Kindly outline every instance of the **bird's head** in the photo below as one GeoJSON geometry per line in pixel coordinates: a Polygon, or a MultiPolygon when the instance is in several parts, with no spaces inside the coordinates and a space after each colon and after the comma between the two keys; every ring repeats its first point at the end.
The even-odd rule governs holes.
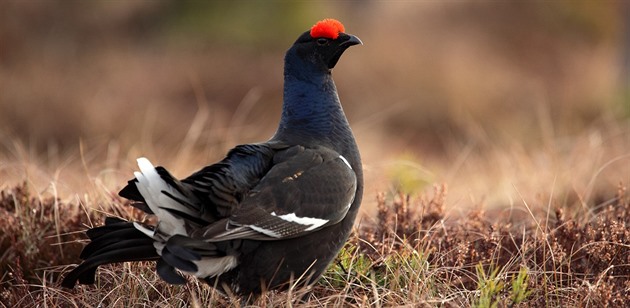
{"type": "Polygon", "coordinates": [[[362,43],[360,39],[353,35],[345,33],[345,29],[342,23],[334,19],[325,19],[316,23],[310,30],[305,32],[297,39],[292,48],[300,58],[312,63],[321,69],[328,70],[332,69],[336,64],[343,53],[348,47],[362,43]]]}

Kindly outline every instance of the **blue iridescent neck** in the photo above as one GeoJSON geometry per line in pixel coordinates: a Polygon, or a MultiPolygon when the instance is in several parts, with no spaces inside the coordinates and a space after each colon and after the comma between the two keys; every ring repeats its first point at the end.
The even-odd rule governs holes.
{"type": "Polygon", "coordinates": [[[348,123],[343,112],[330,70],[318,67],[307,59],[303,59],[290,49],[285,58],[284,91],[283,108],[279,127],[274,139],[289,135],[296,135],[303,138],[314,137],[329,137],[333,134],[350,132],[348,123]]]}

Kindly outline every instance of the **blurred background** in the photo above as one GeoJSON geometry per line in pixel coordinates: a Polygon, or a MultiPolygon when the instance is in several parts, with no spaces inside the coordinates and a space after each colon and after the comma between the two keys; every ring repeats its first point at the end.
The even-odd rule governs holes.
{"type": "Polygon", "coordinates": [[[226,151],[237,144],[267,140],[275,131],[281,106],[283,55],[297,37],[320,19],[331,17],[343,21],[347,31],[360,37],[365,45],[348,49],[333,72],[341,99],[363,153],[366,177],[364,212],[370,212],[378,192],[404,191],[414,194],[430,191],[433,185],[444,183],[449,186],[448,203],[455,212],[470,207],[504,208],[528,202],[545,205],[553,198],[561,206],[583,206],[611,196],[620,181],[630,184],[630,7],[628,1],[546,1],[332,1],[328,2],[250,1],[1,1],[0,8],[0,185],[2,189],[25,180],[42,192],[51,191],[62,197],[81,196],[95,189],[116,191],[131,177],[137,156],[145,156],[181,177],[223,157],[226,151]]]}

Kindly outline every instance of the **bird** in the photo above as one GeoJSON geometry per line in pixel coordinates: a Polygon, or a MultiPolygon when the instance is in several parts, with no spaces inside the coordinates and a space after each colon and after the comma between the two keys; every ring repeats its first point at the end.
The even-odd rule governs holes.
{"type": "Polygon", "coordinates": [[[156,223],[129,221],[114,217],[105,218],[104,225],[88,229],[86,234],[90,241],[82,250],[80,257],[83,261],[65,276],[61,285],[72,289],[77,284],[94,284],[97,268],[106,264],[139,261],[154,261],[158,277],[170,284],[186,284],[188,276],[197,278],[216,288],[242,297],[257,296],[268,290],[284,290],[298,283],[307,287],[317,281],[348,239],[361,203],[363,191],[363,175],[360,153],[352,131],[341,104],[331,73],[343,53],[351,46],[363,44],[359,37],[346,33],[342,22],[330,18],[319,21],[301,35],[287,51],[284,60],[284,84],[281,116],[277,130],[268,141],[234,146],[221,161],[204,167],[179,181],[161,166],[156,167],[146,158],[137,159],[139,169],[118,195],[131,201],[132,206],[155,218],[156,223]]]}

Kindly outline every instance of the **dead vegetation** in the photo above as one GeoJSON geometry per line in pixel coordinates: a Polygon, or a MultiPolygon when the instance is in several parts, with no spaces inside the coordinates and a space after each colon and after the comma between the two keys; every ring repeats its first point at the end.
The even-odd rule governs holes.
{"type": "MultiPolygon", "coordinates": [[[[453,220],[448,218],[444,211],[445,187],[438,187],[431,198],[423,197],[413,199],[405,195],[397,195],[387,199],[382,196],[378,198],[379,209],[376,223],[369,227],[361,228],[353,244],[375,265],[371,269],[376,272],[402,264],[389,264],[392,255],[420,254],[427,264],[425,277],[430,281],[431,289],[422,300],[430,302],[440,298],[442,303],[455,306],[484,303],[505,306],[523,305],[528,307],[561,306],[625,306],[630,298],[630,206],[624,185],[620,185],[616,195],[590,209],[583,217],[568,218],[559,207],[549,216],[512,219],[508,217],[490,217],[482,211],[473,211],[465,218],[453,220]]],[[[408,304],[402,301],[393,304],[408,304]]]]}
{"type": "MultiPolygon", "coordinates": [[[[504,213],[497,216],[478,210],[460,218],[451,218],[445,210],[446,186],[435,186],[433,193],[414,197],[403,194],[377,195],[378,210],[374,220],[364,219],[352,238],[318,284],[307,290],[265,293],[255,304],[262,306],[312,306],[333,305],[356,306],[390,306],[399,305],[456,307],[461,306],[491,307],[598,306],[623,307],[630,298],[630,203],[624,186],[620,184],[617,194],[570,218],[561,206],[540,217],[533,214],[527,217],[504,213]]],[[[84,237],[77,231],[101,222],[105,212],[126,218],[141,219],[137,214],[115,197],[99,202],[100,211],[84,210],[94,204],[69,204],[58,199],[34,196],[24,184],[0,192],[1,259],[0,266],[4,273],[0,282],[0,299],[5,306],[130,306],[134,305],[165,306],[238,306],[243,303],[235,299],[223,297],[207,286],[192,279],[186,286],[170,286],[160,281],[153,272],[153,265],[146,263],[107,266],[99,271],[97,287],[87,286],[68,291],[57,286],[68,264],[75,264],[82,245],[75,241],[84,237]]]]}

